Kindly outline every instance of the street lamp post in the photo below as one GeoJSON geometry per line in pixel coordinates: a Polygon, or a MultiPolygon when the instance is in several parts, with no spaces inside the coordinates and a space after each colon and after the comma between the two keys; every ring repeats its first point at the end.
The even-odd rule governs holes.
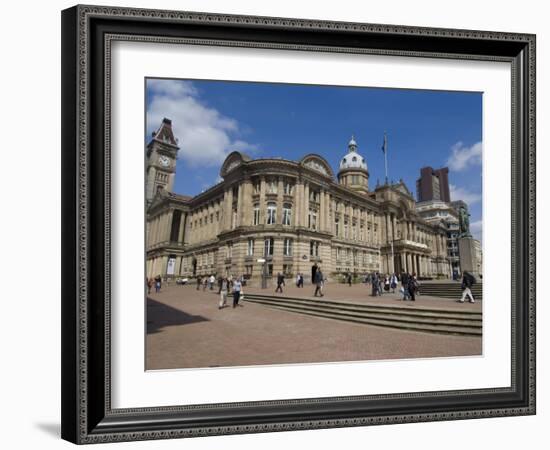
{"type": "Polygon", "coordinates": [[[267,267],[266,263],[266,259],[262,258],[261,258],[257,260],[258,263],[262,263],[263,264],[262,268],[261,287],[262,289],[266,289],[267,287],[267,275],[266,271],[267,267]]]}

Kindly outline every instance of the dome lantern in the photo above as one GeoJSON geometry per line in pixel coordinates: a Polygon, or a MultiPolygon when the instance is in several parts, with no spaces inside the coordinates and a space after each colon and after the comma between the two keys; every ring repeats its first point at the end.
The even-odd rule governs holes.
{"type": "Polygon", "coordinates": [[[353,135],[352,136],[348,144],[348,151],[340,161],[338,177],[340,184],[344,185],[356,190],[367,192],[368,190],[368,178],[369,176],[367,164],[365,159],[362,155],[358,153],[358,145],[353,135]]]}

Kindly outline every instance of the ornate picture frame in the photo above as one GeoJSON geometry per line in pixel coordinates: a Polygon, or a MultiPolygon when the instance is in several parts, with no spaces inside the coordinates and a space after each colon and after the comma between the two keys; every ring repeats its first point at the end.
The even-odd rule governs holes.
{"type": "Polygon", "coordinates": [[[291,19],[91,6],[76,6],[62,11],[62,438],[78,444],[263,432],[535,414],[535,35],[524,34],[291,19]],[[110,185],[112,181],[110,104],[111,94],[111,45],[117,41],[130,41],[249,48],[380,55],[506,62],[511,65],[511,129],[512,273],[504,279],[510,281],[511,303],[511,386],[480,389],[352,396],[287,399],[283,400],[114,409],[111,400],[113,362],[111,353],[111,264],[110,185]]]}

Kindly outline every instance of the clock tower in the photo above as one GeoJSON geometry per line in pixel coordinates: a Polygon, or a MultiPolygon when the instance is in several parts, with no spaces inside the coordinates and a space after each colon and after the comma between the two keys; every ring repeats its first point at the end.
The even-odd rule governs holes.
{"type": "Polygon", "coordinates": [[[172,129],[172,120],[164,118],[158,130],[152,133],[152,138],[147,146],[146,155],[146,201],[147,207],[158,192],[167,191],[172,192],[175,174],[177,153],[179,149],[177,140],[174,136],[172,129]]]}

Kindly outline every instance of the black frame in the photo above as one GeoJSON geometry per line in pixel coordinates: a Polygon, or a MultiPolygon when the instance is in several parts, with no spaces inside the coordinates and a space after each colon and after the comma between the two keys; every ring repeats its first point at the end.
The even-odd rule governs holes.
{"type": "Polygon", "coordinates": [[[62,438],[77,443],[88,443],[258,432],[535,414],[535,35],[290,19],[90,6],[76,6],[62,12],[62,438]],[[182,406],[113,410],[110,401],[110,121],[110,41],[115,40],[137,40],[159,42],[182,42],[190,39],[201,45],[219,45],[321,51],[482,60],[507,61],[512,64],[512,287],[512,383],[510,387],[479,390],[304,399],[228,404],[182,406]]]}

